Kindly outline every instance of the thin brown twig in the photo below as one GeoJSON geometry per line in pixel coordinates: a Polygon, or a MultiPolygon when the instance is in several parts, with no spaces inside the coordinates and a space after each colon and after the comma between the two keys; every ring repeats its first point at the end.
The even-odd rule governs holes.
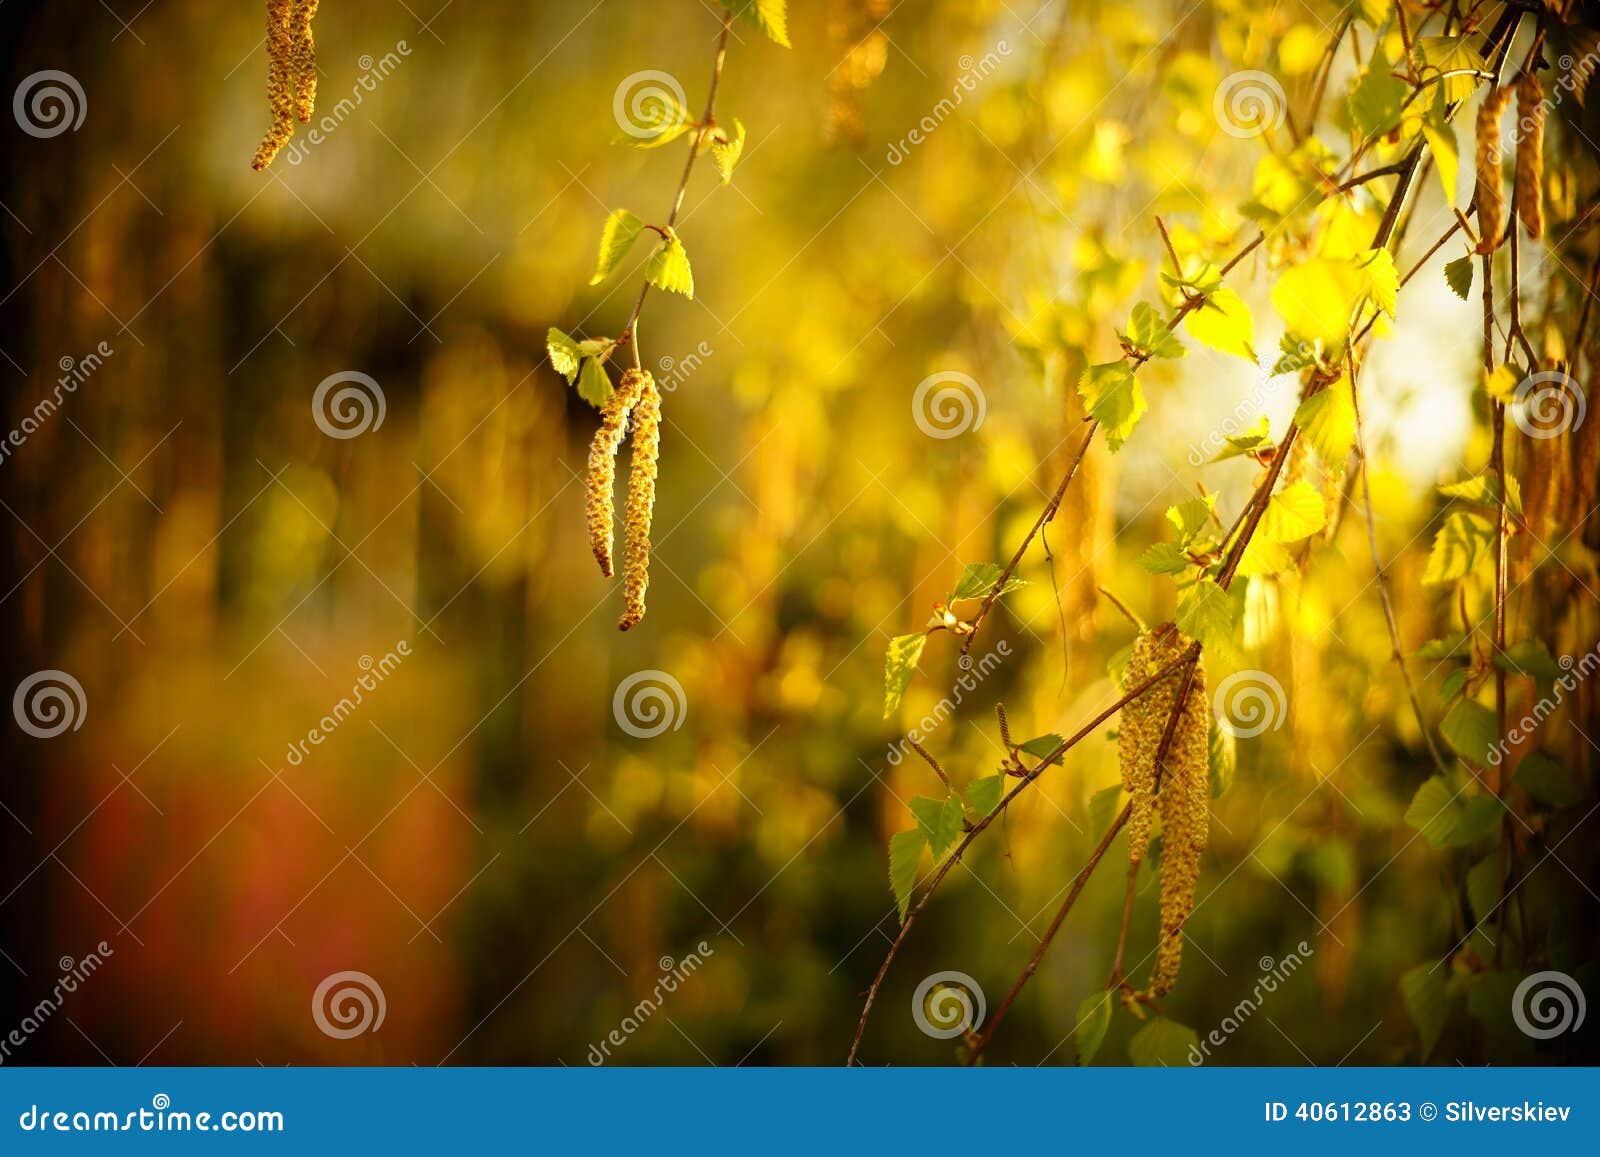
{"type": "Polygon", "coordinates": [[[1004,796],[994,810],[973,825],[950,855],[942,861],[929,879],[917,903],[911,908],[868,990],[846,1063],[855,1064],[868,1018],[883,980],[915,922],[940,884],[974,841],[1000,816],[1004,814],[1012,800],[1036,780],[1041,772],[1060,759],[1073,747],[1095,731],[1128,703],[1140,697],[1158,682],[1176,672],[1188,656],[1180,656],[1125,693],[1063,741],[1039,763],[1033,773],[1025,776],[1004,796]]]}
{"type": "MultiPolygon", "coordinates": [[[[689,152],[664,229],[669,230],[674,227],[682,208],[695,164],[703,150],[707,135],[715,131],[715,104],[725,62],[727,44],[733,19],[733,9],[724,8],[722,26],[716,45],[714,63],[704,112],[691,140],[689,152]]],[[[627,324],[618,340],[617,346],[631,342],[635,370],[643,369],[638,331],[641,315],[651,284],[647,279],[640,289],[627,324]]]]}
{"type": "Polygon", "coordinates": [[[1434,739],[1423,711],[1419,694],[1406,662],[1387,573],[1381,558],[1375,527],[1375,515],[1370,486],[1370,461],[1366,448],[1353,357],[1347,359],[1355,418],[1356,445],[1366,515],[1367,533],[1372,560],[1391,643],[1392,657],[1399,671],[1418,726],[1436,768],[1441,775],[1448,775],[1448,766],[1434,739]]]}

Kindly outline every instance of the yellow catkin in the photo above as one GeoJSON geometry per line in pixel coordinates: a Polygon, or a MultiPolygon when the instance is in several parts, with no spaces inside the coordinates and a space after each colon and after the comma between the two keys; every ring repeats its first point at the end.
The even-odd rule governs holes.
{"type": "Polygon", "coordinates": [[[586,480],[587,502],[587,522],[591,546],[602,573],[607,579],[613,576],[614,504],[615,459],[624,436],[629,416],[637,400],[644,375],[634,370],[629,370],[602,409],[602,421],[593,438],[589,451],[586,480]]]}
{"type": "Polygon", "coordinates": [[[650,534],[656,495],[661,413],[661,396],[651,375],[647,372],[642,375],[639,396],[634,409],[630,474],[625,514],[625,608],[618,627],[626,632],[643,620],[645,612],[645,596],[648,585],[651,545],[650,534]]]}
{"type": "MultiPolygon", "coordinates": [[[[1122,709],[1119,727],[1119,752],[1123,789],[1131,796],[1132,808],[1129,824],[1130,866],[1141,864],[1148,846],[1154,811],[1156,770],[1155,757],[1176,693],[1178,679],[1164,679],[1122,709]]],[[[1137,686],[1180,655],[1190,642],[1169,625],[1142,633],[1135,642],[1124,678],[1125,686],[1137,686]]]]}
{"type": "Polygon", "coordinates": [[[295,0],[292,19],[293,55],[293,67],[295,82],[295,113],[300,123],[309,123],[313,115],[318,75],[312,23],[319,6],[319,0],[295,0]]]}
{"type": "Polygon", "coordinates": [[[272,118],[271,126],[258,147],[252,161],[252,168],[259,171],[267,167],[294,132],[294,58],[291,18],[291,0],[267,0],[267,48],[269,59],[268,94],[272,118]]]}
{"type": "Polygon", "coordinates": [[[1534,73],[1526,73],[1517,81],[1517,149],[1515,161],[1515,207],[1517,215],[1531,238],[1540,239],[1544,232],[1543,189],[1543,149],[1545,125],[1545,108],[1542,86],[1534,73]]]}
{"type": "Polygon", "coordinates": [[[1162,845],[1160,869],[1161,937],[1150,985],[1153,996],[1161,996],[1171,990],[1177,979],[1182,956],[1184,924],[1193,908],[1201,861],[1209,831],[1211,706],[1207,693],[1203,663],[1197,667],[1165,761],[1159,796],[1162,820],[1162,845]]]}
{"type": "Polygon", "coordinates": [[[1502,175],[1501,124],[1513,90],[1509,87],[1491,89],[1483,99],[1478,111],[1476,127],[1476,147],[1477,211],[1480,240],[1477,250],[1480,254],[1491,253],[1498,246],[1506,218],[1502,175]]]}

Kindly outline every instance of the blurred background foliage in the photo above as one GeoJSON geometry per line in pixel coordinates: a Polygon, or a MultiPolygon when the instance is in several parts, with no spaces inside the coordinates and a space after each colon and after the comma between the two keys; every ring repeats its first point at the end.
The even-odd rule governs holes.
{"type": "MultiPolygon", "coordinates": [[[[626,637],[584,540],[581,470],[596,417],[544,362],[545,328],[614,336],[626,322],[636,276],[587,287],[598,229],[610,207],[664,214],[683,155],[614,147],[613,89],[630,72],[671,71],[699,107],[718,25],[713,4],[570,0],[531,4],[327,0],[317,20],[323,109],[355,90],[367,58],[409,52],[303,160],[253,174],[247,162],[267,119],[259,3],[5,4],[7,86],[44,67],[71,72],[88,96],[82,129],[43,141],[7,129],[3,400],[12,426],[50,389],[60,359],[115,351],[3,465],[7,689],[42,666],[74,672],[87,692],[85,725],[51,742],[7,734],[3,940],[18,1017],[50,986],[56,962],[106,939],[116,956],[15,1059],[35,1063],[581,1063],[677,960],[707,941],[708,963],[615,1053],[617,1063],[839,1063],[896,923],[884,852],[930,772],[887,755],[956,677],[955,648],[934,640],[897,718],[881,719],[884,644],[922,625],[966,563],[1007,558],[1055,485],[1083,416],[1072,384],[1085,363],[1112,359],[1131,302],[1156,293],[1162,215],[1186,249],[1225,256],[1246,236],[1266,144],[1221,131],[1211,101],[1224,75],[1262,68],[1302,103],[1330,39],[1349,16],[1369,48],[1364,13],[1335,3],[795,2],[788,52],[745,27],[732,38],[719,107],[751,133],[731,190],[701,167],[680,222],[699,289],[693,301],[653,295],[641,329],[647,367],[692,366],[667,397],[650,617],[626,637]],[[388,997],[383,1029],[346,1042],[319,1033],[307,1008],[319,980],[344,968],[370,973],[388,997]],[[387,398],[384,425],[350,442],[323,436],[308,404],[317,382],[346,369],[373,375],[387,398]],[[929,439],[912,419],[911,393],[927,375],[951,370],[980,382],[987,415],[961,438],[929,439]],[[611,696],[629,674],[665,670],[684,687],[682,726],[645,741],[618,728],[611,696]],[[286,750],[401,639],[413,653],[330,740],[294,766],[286,750]],[[890,148],[957,90],[960,106],[893,164],[890,148]],[[960,82],[989,53],[999,65],[968,90],[960,82]]],[[[1285,727],[1242,745],[1235,785],[1217,804],[1184,978],[1165,1009],[1203,1033],[1227,1016],[1271,959],[1309,942],[1315,959],[1216,1052],[1215,1063],[1534,1061],[1574,1056],[1576,1037],[1540,1049],[1505,1026],[1460,1017],[1426,1057],[1397,978],[1450,955],[1475,921],[1459,890],[1469,861],[1416,840],[1401,815],[1430,768],[1393,665],[1358,509],[1292,575],[1263,586],[1244,665],[1274,671],[1288,693],[1285,727]]],[[[1098,447],[980,648],[1006,639],[1012,654],[925,742],[962,777],[992,773],[1000,755],[992,707],[1003,700],[1020,733],[1067,732],[1115,697],[1106,662],[1133,637],[1102,585],[1154,623],[1172,615],[1171,588],[1135,565],[1171,505],[1205,483],[1234,512],[1257,477],[1248,460],[1195,468],[1190,447],[1243,399],[1280,428],[1295,407],[1294,383],[1200,347],[1147,377],[1152,415],[1119,456],[1098,447]]],[[[890,976],[864,1045],[868,1062],[947,1063],[953,1048],[918,1031],[907,1005],[919,979],[942,968],[966,971],[997,1001],[1037,942],[1065,884],[1093,844],[1088,799],[1117,778],[1115,744],[1098,735],[1037,784],[937,897],[890,976]]],[[[1381,549],[1392,565],[1408,647],[1439,634],[1451,611],[1418,585],[1442,483],[1480,468],[1488,449],[1477,379],[1479,306],[1452,296],[1438,270],[1453,248],[1407,287],[1364,394],[1381,549]]],[[[990,1053],[992,1063],[1072,1063],[1077,1003],[1103,982],[1121,908],[1122,872],[1097,877],[990,1053]]],[[[1593,967],[1595,842],[1580,835],[1525,884],[1555,967],[1593,967]]],[[[1536,267],[1556,319],[1574,315],[1596,235],[1567,225],[1562,258],[1536,267]]],[[[1558,742],[1593,795],[1593,695],[1585,689],[1558,742]]],[[[1276,348],[1264,255],[1230,281],[1257,310],[1257,347],[1276,348]]],[[[1567,151],[1574,204],[1593,205],[1592,152],[1567,151]]],[[[1358,66],[1343,52],[1330,79],[1332,114],[1358,66]]],[[[1593,607],[1552,650],[1594,643],[1593,607]]],[[[1121,1016],[1102,1056],[1121,1063],[1134,1022],[1121,1016]]],[[[1406,269],[1439,229],[1420,226],[1401,251],[1406,269]]],[[[1431,179],[1416,214],[1450,221],[1431,179]]],[[[1382,207],[1362,192],[1348,210],[1369,229],[1382,207]]],[[[1153,947],[1154,918],[1135,924],[1134,958],[1153,947]]],[[[1580,511],[1575,542],[1597,546],[1593,515],[1580,511]]]]}

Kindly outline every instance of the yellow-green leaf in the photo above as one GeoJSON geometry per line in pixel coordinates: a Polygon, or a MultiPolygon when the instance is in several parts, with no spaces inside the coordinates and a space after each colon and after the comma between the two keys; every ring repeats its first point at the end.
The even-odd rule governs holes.
{"type": "Polygon", "coordinates": [[[899,707],[926,642],[926,636],[922,632],[894,637],[887,648],[885,672],[885,696],[884,717],[888,718],[899,707]]]}
{"type": "Polygon", "coordinates": [[[1348,380],[1341,378],[1302,401],[1297,409],[1294,420],[1317,451],[1324,464],[1334,469],[1342,468],[1354,444],[1356,429],[1356,414],[1348,380]]]}
{"type": "Polygon", "coordinates": [[[1177,604],[1175,618],[1178,627],[1186,634],[1199,641],[1207,648],[1227,649],[1231,646],[1236,620],[1236,607],[1228,593],[1208,577],[1198,581],[1181,595],[1177,604]]]}
{"type": "Polygon", "coordinates": [[[547,334],[547,351],[553,368],[564,376],[570,385],[579,372],[581,358],[578,343],[568,335],[556,327],[549,327],[547,334]]]}
{"type": "Polygon", "coordinates": [[[730,183],[736,166],[741,158],[746,139],[746,131],[741,121],[733,117],[733,130],[731,134],[724,132],[711,143],[711,152],[724,186],[730,183]]]}
{"type": "Polygon", "coordinates": [[[590,280],[591,285],[598,284],[611,274],[626,255],[644,227],[644,221],[626,209],[618,209],[609,214],[602,231],[596,269],[590,280]]]}
{"type": "Polygon", "coordinates": [[[1495,532],[1493,523],[1478,514],[1464,511],[1456,511],[1449,514],[1436,536],[1423,577],[1424,584],[1441,584],[1456,581],[1467,576],[1489,555],[1495,532]]]}
{"type": "Polygon", "coordinates": [[[668,229],[667,236],[653,254],[647,267],[646,278],[649,283],[664,291],[676,293],[692,299],[694,295],[694,284],[692,272],[685,248],[675,231],[668,229]]]}
{"type": "Polygon", "coordinates": [[[1300,541],[1321,530],[1326,524],[1326,511],[1322,495],[1308,482],[1301,481],[1290,484],[1272,496],[1259,525],[1259,534],[1269,542],[1283,544],[1300,541]]]}
{"type": "Polygon", "coordinates": [[[597,358],[584,358],[577,383],[577,389],[579,396],[596,408],[602,407],[610,398],[613,392],[612,384],[602,362],[597,358]]]}
{"type": "Polygon", "coordinates": [[[966,802],[980,819],[988,816],[999,806],[1005,787],[1005,774],[996,774],[975,779],[969,783],[965,791],[966,802]]]}
{"type": "Polygon", "coordinates": [[[1147,1023],[1129,1042],[1129,1051],[1133,1063],[1138,1066],[1188,1067],[1191,1063],[1191,1053],[1198,1053],[1198,1037],[1192,1029],[1161,1016],[1147,1023]]]}
{"type": "Polygon", "coordinates": [[[738,17],[747,21],[760,29],[778,45],[790,47],[787,26],[786,0],[730,0],[725,6],[738,17]]]}
{"type": "Polygon", "coordinates": [[[1430,116],[1423,124],[1422,131],[1431,152],[1447,204],[1452,208],[1456,207],[1459,164],[1459,153],[1456,135],[1452,126],[1441,118],[1436,119],[1430,116]]]}
{"type": "Polygon", "coordinates": [[[1148,407],[1136,377],[1124,360],[1114,362],[1090,366],[1084,371],[1079,384],[1080,395],[1091,414],[1105,429],[1108,445],[1114,451],[1121,448],[1148,407]]]}

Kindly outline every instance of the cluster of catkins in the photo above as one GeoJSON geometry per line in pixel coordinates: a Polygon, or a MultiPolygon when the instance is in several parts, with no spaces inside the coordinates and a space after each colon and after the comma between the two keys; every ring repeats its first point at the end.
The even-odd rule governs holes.
{"type": "Polygon", "coordinates": [[[295,120],[308,124],[313,114],[317,79],[317,67],[312,22],[318,10],[319,0],[267,0],[267,44],[269,59],[268,95],[272,114],[271,126],[259,146],[252,161],[252,168],[259,171],[267,167],[295,132],[295,120]]]}
{"type": "MultiPolygon", "coordinates": [[[[1132,798],[1129,826],[1130,866],[1136,869],[1146,855],[1154,814],[1159,803],[1162,828],[1160,867],[1161,938],[1150,986],[1151,995],[1162,996],[1175,985],[1181,962],[1183,925],[1193,907],[1200,863],[1208,837],[1210,788],[1209,733],[1211,719],[1203,666],[1197,662],[1183,710],[1176,723],[1159,778],[1155,761],[1183,680],[1181,667],[1125,706],[1121,714],[1119,748],[1123,788],[1132,798]]],[[[1134,645],[1124,680],[1135,686],[1181,657],[1193,643],[1170,623],[1141,633],[1134,645]]]]}
{"type": "Polygon", "coordinates": [[[1542,238],[1544,227],[1543,196],[1543,148],[1546,111],[1542,87],[1534,72],[1524,72],[1512,84],[1490,89],[1479,108],[1476,127],[1476,185],[1480,241],[1476,252],[1487,255],[1499,246],[1507,218],[1503,185],[1501,135],[1503,118],[1514,94],[1517,102],[1515,173],[1515,212],[1532,239],[1542,238]]]}
{"type": "Polygon", "coordinates": [[[650,372],[634,369],[626,371],[621,382],[601,409],[602,420],[589,450],[587,477],[587,519],[592,549],[605,578],[613,576],[614,491],[616,458],[632,418],[632,454],[625,510],[624,611],[618,627],[625,632],[644,619],[650,550],[650,533],[656,496],[661,414],[661,395],[650,372]]]}

